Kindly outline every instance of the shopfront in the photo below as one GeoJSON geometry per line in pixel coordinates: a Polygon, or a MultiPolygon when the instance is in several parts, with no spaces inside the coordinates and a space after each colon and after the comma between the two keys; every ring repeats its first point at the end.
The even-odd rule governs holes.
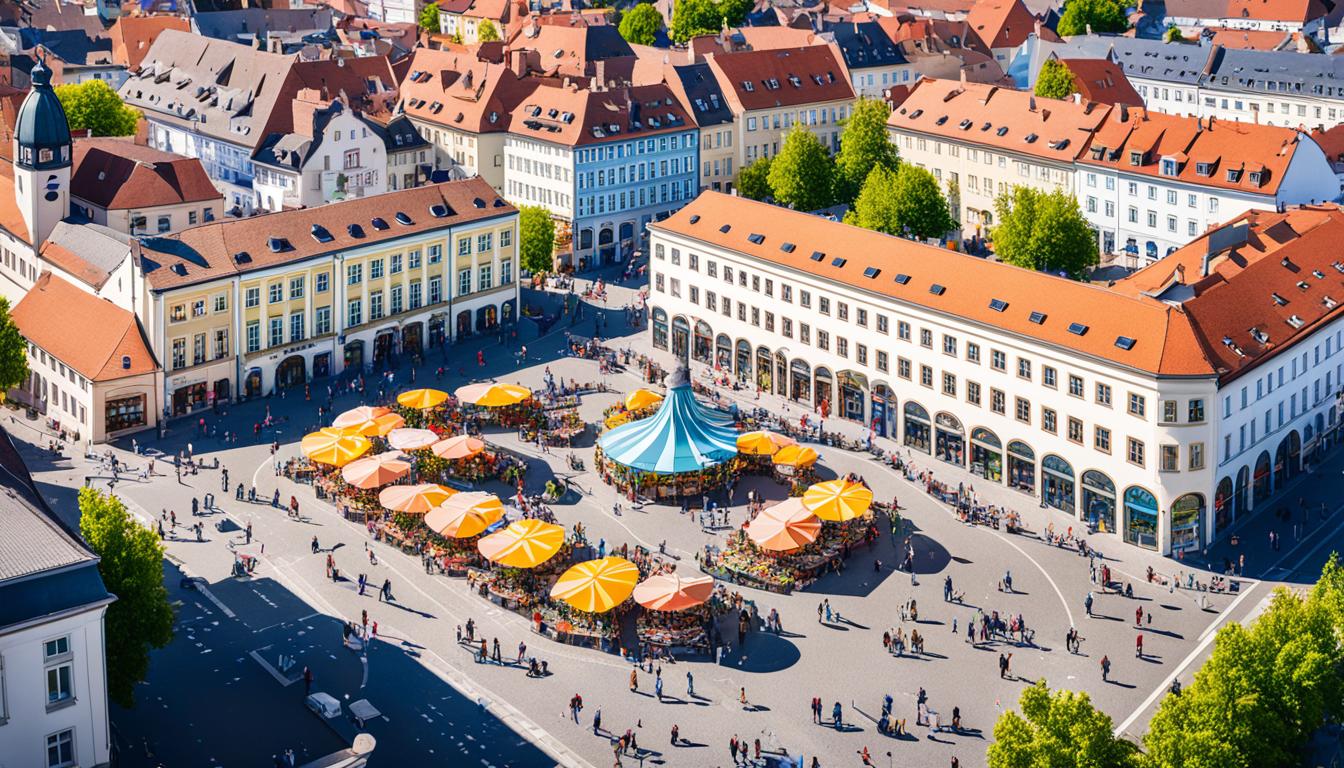
{"type": "Polygon", "coordinates": [[[737,340],[735,347],[733,368],[738,381],[746,384],[752,381],[752,353],[750,343],[745,340],[737,340]]]}
{"type": "Polygon", "coordinates": [[[666,311],[659,308],[655,308],[652,313],[652,343],[655,349],[668,350],[669,336],[668,318],[666,311]]]}
{"type": "Polygon", "coordinates": [[[460,339],[472,336],[472,328],[471,315],[470,311],[464,310],[456,314],[455,329],[455,339],[460,339]]]}
{"type": "Polygon", "coordinates": [[[1075,476],[1071,465],[1060,457],[1048,454],[1042,461],[1042,497],[1046,506],[1057,509],[1072,516],[1076,514],[1075,503],[1075,476]]]}
{"type": "Polygon", "coordinates": [[[344,348],[343,370],[352,375],[358,374],[363,372],[364,360],[364,342],[361,340],[355,340],[347,343],[344,348]]]}
{"type": "Polygon", "coordinates": [[[430,317],[428,324],[429,345],[433,347],[438,347],[443,345],[445,341],[445,323],[443,313],[436,313],[430,317]]]}
{"type": "Polygon", "coordinates": [[[823,418],[829,418],[833,409],[833,378],[830,370],[822,366],[817,366],[815,374],[815,383],[814,404],[820,411],[823,418]]]}
{"type": "Polygon", "coordinates": [[[1214,505],[1215,520],[1214,518],[1215,532],[1220,532],[1226,529],[1234,520],[1234,486],[1231,478],[1223,477],[1215,490],[1214,505]]]}
{"type": "Polygon", "coordinates": [[[276,388],[285,389],[304,386],[307,382],[306,373],[306,359],[301,355],[293,355],[284,359],[276,369],[276,388]]]}
{"type": "Polygon", "coordinates": [[[921,405],[907,400],[904,407],[904,445],[926,453],[931,453],[931,427],[928,413],[921,405]]]}
{"type": "Polygon", "coordinates": [[[373,362],[375,366],[385,364],[391,365],[391,358],[395,351],[395,332],[391,329],[387,329],[376,334],[374,339],[373,348],[373,362]]]}
{"type": "Polygon", "coordinates": [[[843,419],[864,423],[867,380],[863,374],[847,370],[838,372],[837,376],[841,398],[841,407],[840,414],[843,419]]]}
{"type": "Polygon", "coordinates": [[[495,330],[499,325],[498,308],[494,305],[487,305],[477,310],[477,329],[481,332],[486,332],[495,330]]]}
{"type": "Polygon", "coordinates": [[[684,363],[689,363],[690,343],[690,325],[684,316],[675,316],[672,322],[672,354],[684,363]]]}
{"type": "Polygon", "coordinates": [[[870,426],[877,435],[884,437],[896,435],[898,413],[897,408],[898,404],[895,395],[885,383],[877,383],[872,388],[870,426]]]}
{"type": "Polygon", "coordinates": [[[794,360],[790,366],[791,400],[810,404],[811,380],[811,371],[808,365],[800,360],[794,360]]]}
{"type": "Polygon", "coordinates": [[[1090,528],[1098,532],[1109,533],[1116,533],[1116,494],[1114,482],[1106,475],[1093,469],[1082,474],[1082,508],[1086,516],[1086,521],[1090,528]]]}
{"type": "Polygon", "coordinates": [[[1253,481],[1253,500],[1257,504],[1270,496],[1270,475],[1271,471],[1269,454],[1266,450],[1258,457],[1255,467],[1253,481]]]}
{"type": "Polygon", "coordinates": [[[404,354],[412,356],[417,356],[422,353],[423,333],[423,324],[420,322],[412,322],[403,326],[401,331],[402,341],[402,350],[404,354]]]}
{"type": "Polygon", "coordinates": [[[997,435],[991,431],[983,428],[974,428],[971,433],[971,472],[993,482],[998,483],[1002,482],[1003,474],[1003,463],[1001,442],[997,435]]]}
{"type": "Polygon", "coordinates": [[[104,432],[108,435],[121,431],[147,426],[146,395],[138,394],[132,396],[110,399],[105,402],[104,432]]]}
{"type": "Polygon", "coordinates": [[[212,394],[212,402],[216,404],[229,402],[231,395],[231,381],[227,378],[222,378],[215,381],[212,394]]]}
{"type": "Polygon", "coordinates": [[[331,352],[322,352],[314,355],[313,360],[313,371],[312,375],[314,379],[323,378],[330,375],[331,371],[331,364],[332,356],[331,352]]]}
{"type": "Polygon", "coordinates": [[[732,346],[731,339],[725,334],[719,334],[715,340],[714,364],[716,368],[728,372],[732,372],[732,346]]]}
{"type": "Polygon", "coordinates": [[[1127,489],[1124,496],[1125,524],[1124,538],[1129,543],[1151,549],[1157,549],[1158,515],[1158,508],[1155,496],[1145,489],[1135,486],[1127,489]]]}
{"type": "Polygon", "coordinates": [[[1205,515],[1204,496],[1192,493],[1180,497],[1171,506],[1171,545],[1173,551],[1189,551],[1199,549],[1203,541],[1203,522],[1205,515]]]}
{"type": "Polygon", "coordinates": [[[764,347],[759,347],[756,352],[756,359],[757,377],[756,382],[758,387],[765,392],[773,392],[773,368],[772,357],[770,351],[764,347]]]}
{"type": "Polygon", "coordinates": [[[172,412],[174,416],[185,414],[207,405],[207,384],[202,381],[181,386],[173,391],[172,402],[172,412]]]}
{"type": "Polygon", "coordinates": [[[1035,461],[1034,450],[1023,442],[1014,440],[1009,443],[1007,448],[1008,458],[1009,487],[1032,494],[1036,493],[1035,461]]]}
{"type": "Polygon", "coordinates": [[[965,447],[964,430],[960,421],[949,413],[941,412],[935,416],[935,454],[940,460],[959,466],[965,466],[965,447]]]}
{"type": "Polygon", "coordinates": [[[247,373],[244,380],[244,393],[246,397],[250,398],[262,395],[262,382],[263,384],[262,372],[260,368],[251,368],[247,373]]]}
{"type": "Polygon", "coordinates": [[[711,352],[713,340],[712,335],[712,330],[708,324],[702,321],[697,321],[694,326],[693,349],[692,357],[696,362],[707,363],[711,362],[711,352]]]}
{"type": "Polygon", "coordinates": [[[785,352],[782,350],[775,352],[775,378],[774,382],[775,389],[775,393],[787,397],[789,392],[790,372],[790,367],[785,352]]]}

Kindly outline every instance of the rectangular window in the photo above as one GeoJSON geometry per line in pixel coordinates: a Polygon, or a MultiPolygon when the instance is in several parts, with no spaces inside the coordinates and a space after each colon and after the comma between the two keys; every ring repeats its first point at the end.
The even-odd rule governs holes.
{"type": "Polygon", "coordinates": [[[250,308],[257,307],[259,304],[259,287],[250,287],[245,290],[245,307],[250,308]]]}
{"type": "Polygon", "coordinates": [[[980,354],[980,347],[978,343],[968,342],[966,349],[966,357],[968,361],[975,364],[979,364],[981,359],[980,354]]]}
{"type": "Polygon", "coordinates": [[[1076,397],[1083,398],[1083,389],[1084,383],[1081,377],[1070,375],[1069,378],[1069,395],[1076,397]]]}
{"type": "Polygon", "coordinates": [[[1143,442],[1132,437],[1127,439],[1127,461],[1141,467],[1145,465],[1145,447],[1143,442]]]}
{"type": "Polygon", "coordinates": [[[315,278],[315,292],[319,294],[327,292],[329,285],[329,274],[324,272],[316,275],[315,278]]]}
{"type": "Polygon", "coordinates": [[[314,333],[319,336],[331,333],[331,308],[327,306],[316,308],[315,312],[314,333]]]}
{"type": "Polygon", "coordinates": [[[1111,444],[1110,429],[1098,426],[1094,428],[1094,448],[1099,451],[1109,454],[1111,449],[1111,444]]]}
{"type": "Polygon", "coordinates": [[[74,699],[73,679],[73,659],[69,636],[64,636],[44,642],[44,658],[47,699],[47,708],[51,709],[55,705],[59,705],[74,699]]]}
{"type": "Polygon", "coordinates": [[[348,304],[348,312],[347,327],[353,327],[363,324],[362,299],[351,299],[348,304]]]}
{"type": "Polygon", "coordinates": [[[290,341],[293,342],[301,341],[305,336],[304,332],[305,320],[304,313],[297,312],[290,315],[290,341]]]}
{"type": "Polygon", "coordinates": [[[956,338],[948,335],[943,335],[943,352],[948,355],[955,356],[957,355],[957,342],[956,338]]]}
{"type": "Polygon", "coordinates": [[[1073,417],[1068,417],[1068,428],[1067,439],[1072,442],[1081,444],[1084,437],[1084,430],[1082,421],[1073,417]]]}
{"type": "MultiPolygon", "coordinates": [[[[472,274],[470,269],[459,270],[459,283],[457,295],[460,296],[466,295],[471,293],[471,278],[472,274]]],[[[678,295],[678,292],[674,291],[674,295],[678,295]]],[[[674,280],[674,284],[677,282],[674,280]]]]}
{"type": "Polygon", "coordinates": [[[380,319],[384,316],[383,291],[375,291],[370,294],[370,298],[369,316],[370,320],[376,320],[380,319]]]}
{"type": "Polygon", "coordinates": [[[1032,378],[1031,363],[1029,360],[1019,358],[1017,362],[1018,374],[1019,378],[1029,380],[1032,378]]]}
{"type": "Polygon", "coordinates": [[[428,288],[428,302],[432,304],[442,303],[443,299],[442,280],[441,276],[434,276],[429,279],[428,288]]]}
{"type": "Polygon", "coordinates": [[[981,405],[981,390],[980,385],[976,382],[967,382],[966,391],[967,402],[978,407],[981,405]]]}
{"type": "Polygon", "coordinates": [[[1193,471],[1203,469],[1205,464],[1204,453],[1204,443],[1192,443],[1189,448],[1189,469],[1193,471]]]}
{"type": "Polygon", "coordinates": [[[1042,427],[1044,431],[1053,434],[1057,434],[1057,412],[1053,409],[1046,407],[1042,407],[1042,427]]]}
{"type": "Polygon", "coordinates": [[[911,338],[911,327],[909,323],[904,321],[898,321],[898,338],[902,340],[909,341],[911,338]]]}
{"type": "Polygon", "coordinates": [[[356,285],[362,283],[362,264],[351,264],[347,266],[347,285],[356,285]]]}
{"type": "Polygon", "coordinates": [[[884,372],[888,372],[889,368],[889,356],[887,352],[878,350],[876,354],[876,366],[879,371],[884,372]]]}
{"type": "Polygon", "coordinates": [[[1128,398],[1128,414],[1143,418],[1146,416],[1146,398],[1142,395],[1134,393],[1129,393],[1128,398]]]}
{"type": "Polygon", "coordinates": [[[1006,400],[1004,392],[1000,390],[991,388],[991,402],[990,407],[992,412],[1002,415],[1006,412],[1006,400]]]}
{"type": "Polygon", "coordinates": [[[403,266],[403,254],[394,254],[390,257],[389,274],[398,274],[402,272],[403,266]]]}
{"type": "Polygon", "coordinates": [[[407,267],[409,270],[420,269],[422,263],[421,250],[414,250],[408,251],[407,258],[407,267]]]}
{"type": "Polygon", "coordinates": [[[282,283],[277,282],[268,286],[268,303],[277,303],[283,301],[284,295],[284,289],[282,283]]]}
{"type": "Polygon", "coordinates": [[[1096,393],[1096,402],[1102,406],[1110,407],[1112,403],[1112,391],[1110,385],[1097,383],[1095,387],[1096,393]]]}
{"type": "Polygon", "coordinates": [[[382,279],[384,275],[384,262],[382,258],[371,260],[369,264],[369,272],[371,280],[375,280],[382,279]]]}
{"type": "Polygon", "coordinates": [[[1002,371],[1006,370],[1006,356],[1002,351],[996,350],[991,350],[991,367],[995,370],[1002,371]]]}
{"type": "Polygon", "coordinates": [[[274,347],[281,346],[284,342],[284,321],[282,317],[274,317],[269,319],[268,347],[274,347]]]}
{"type": "Polygon", "coordinates": [[[1178,405],[1176,401],[1172,400],[1164,400],[1162,403],[1162,423],[1168,424],[1177,422],[1178,418],[1178,405]]]}
{"type": "Polygon", "coordinates": [[[66,768],[76,765],[75,754],[75,744],[73,729],[67,729],[46,737],[46,768],[66,768]]]}
{"type": "Polygon", "coordinates": [[[933,346],[933,335],[931,331],[927,329],[921,329],[920,334],[920,346],[931,349],[933,346]]]}
{"type": "Polygon", "coordinates": [[[1179,465],[1179,449],[1177,445],[1171,445],[1163,444],[1160,449],[1160,471],[1167,472],[1173,472],[1178,471],[1179,465]]]}
{"type": "Polygon", "coordinates": [[[1204,401],[1201,399],[1191,399],[1188,404],[1188,421],[1191,423],[1199,423],[1205,421],[1204,401]]]}
{"type": "Polygon", "coordinates": [[[246,351],[249,353],[254,353],[260,350],[260,326],[259,321],[253,321],[247,322],[246,331],[246,351]]]}
{"type": "Polygon", "coordinates": [[[1031,411],[1031,406],[1029,400],[1019,397],[1015,397],[1015,416],[1018,421],[1026,423],[1030,423],[1031,411]]]}
{"type": "Polygon", "coordinates": [[[898,377],[907,381],[911,379],[911,364],[909,360],[902,357],[898,357],[898,368],[897,366],[898,377]]]}
{"type": "Polygon", "coordinates": [[[920,385],[927,387],[933,387],[933,370],[930,366],[924,365],[920,365],[920,385]]]}
{"type": "Polygon", "coordinates": [[[942,393],[948,396],[955,397],[957,385],[956,382],[956,377],[953,373],[943,373],[942,393]]]}
{"type": "Polygon", "coordinates": [[[289,291],[289,299],[303,299],[305,290],[305,278],[301,276],[290,278],[289,291]]]}
{"type": "Polygon", "coordinates": [[[1057,374],[1056,369],[1050,366],[1043,366],[1043,385],[1052,389],[1057,387],[1057,374]]]}

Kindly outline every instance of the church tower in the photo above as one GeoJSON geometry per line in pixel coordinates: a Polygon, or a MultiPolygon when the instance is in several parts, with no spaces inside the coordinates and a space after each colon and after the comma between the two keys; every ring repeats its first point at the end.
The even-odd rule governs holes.
{"type": "Polygon", "coordinates": [[[69,215],[69,190],[72,162],[72,142],[66,114],[51,85],[51,72],[40,59],[31,71],[32,88],[17,112],[14,136],[14,168],[16,200],[28,228],[29,239],[35,250],[46,240],[56,224],[69,215]]]}

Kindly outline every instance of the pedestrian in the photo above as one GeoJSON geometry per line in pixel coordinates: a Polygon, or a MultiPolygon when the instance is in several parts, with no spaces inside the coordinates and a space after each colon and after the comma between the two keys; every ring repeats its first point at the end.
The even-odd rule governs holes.
{"type": "Polygon", "coordinates": [[[834,703],[832,711],[833,726],[837,731],[841,729],[843,722],[843,712],[841,703],[837,701],[834,703]]]}
{"type": "Polygon", "coordinates": [[[592,726],[594,735],[600,735],[601,731],[601,724],[602,716],[601,709],[599,706],[595,712],[593,717],[592,726]]]}
{"type": "Polygon", "coordinates": [[[998,663],[1001,679],[1005,679],[1007,671],[1007,659],[1004,653],[1000,653],[998,663]]]}
{"type": "Polygon", "coordinates": [[[319,551],[319,544],[318,539],[316,535],[313,535],[311,542],[311,550],[314,555],[319,551]]]}
{"type": "Polygon", "coordinates": [[[660,702],[663,698],[663,681],[660,676],[656,678],[655,685],[655,691],[656,697],[660,702]]]}
{"type": "Polygon", "coordinates": [[[737,736],[733,735],[730,740],[730,752],[735,766],[738,762],[738,757],[739,745],[737,736]]]}
{"type": "Polygon", "coordinates": [[[497,664],[502,664],[501,652],[500,651],[500,644],[497,637],[492,639],[492,661],[497,664]]]}
{"type": "Polygon", "coordinates": [[[252,539],[253,531],[252,523],[249,519],[245,531],[245,535],[246,543],[249,545],[252,539]]]}
{"type": "Polygon", "coordinates": [[[1100,661],[1100,665],[1103,681],[1109,682],[1109,675],[1111,664],[1107,655],[1104,655],[1100,661]]]}
{"type": "Polygon", "coordinates": [[[638,669],[632,669],[630,673],[629,682],[629,690],[632,692],[638,692],[638,669]]]}
{"type": "Polygon", "coordinates": [[[823,619],[824,603],[818,603],[817,610],[818,619],[818,623],[822,623],[823,619]]]}
{"type": "Polygon", "coordinates": [[[389,603],[393,601],[391,590],[390,579],[385,579],[381,588],[380,589],[380,598],[383,602],[387,602],[389,603]]]}
{"type": "Polygon", "coordinates": [[[310,695],[314,676],[311,670],[308,666],[305,666],[303,672],[303,676],[305,688],[305,696],[310,695]]]}
{"type": "Polygon", "coordinates": [[[526,651],[526,645],[524,641],[520,641],[518,647],[517,658],[516,662],[519,664],[522,664],[526,651]]]}
{"type": "Polygon", "coordinates": [[[1141,659],[1144,657],[1143,646],[1143,637],[1142,633],[1136,634],[1136,657],[1141,659]]]}
{"type": "Polygon", "coordinates": [[[741,706],[745,709],[749,707],[749,703],[745,694],[745,687],[741,687],[740,690],[739,699],[741,706]]]}
{"type": "Polygon", "coordinates": [[[686,674],[687,684],[687,693],[688,697],[695,698],[694,689],[694,679],[692,674],[689,670],[686,674]]]}
{"type": "Polygon", "coordinates": [[[1093,593],[1090,590],[1086,595],[1084,603],[1087,616],[1091,617],[1094,601],[1093,593]]]}

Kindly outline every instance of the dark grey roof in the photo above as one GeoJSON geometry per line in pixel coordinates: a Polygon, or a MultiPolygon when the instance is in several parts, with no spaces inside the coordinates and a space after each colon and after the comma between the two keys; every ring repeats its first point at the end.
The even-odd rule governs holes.
{"type": "Polygon", "coordinates": [[[25,51],[30,51],[40,44],[64,61],[73,65],[88,65],[90,56],[94,54],[95,64],[111,64],[112,40],[108,37],[90,37],[83,29],[57,30],[50,30],[43,28],[21,28],[20,33],[20,44],[25,51]]]}
{"type": "Polygon", "coordinates": [[[1164,81],[1178,84],[1197,85],[1210,58],[1211,48],[1189,43],[1165,43],[1159,40],[1150,40],[1108,35],[1072,36],[1062,43],[1042,43],[1038,48],[1037,70],[1051,52],[1062,58],[1102,59],[1112,55],[1128,77],[1164,81]]]}
{"type": "Polygon", "coordinates": [[[332,12],[330,8],[271,9],[261,8],[245,8],[245,9],[198,13],[193,16],[194,26],[202,36],[235,42],[254,37],[258,32],[285,37],[298,37],[315,32],[330,32],[332,24],[332,12]]]}
{"type": "Polygon", "coordinates": [[[371,129],[383,139],[386,150],[389,154],[399,152],[419,149],[429,146],[429,142],[423,138],[410,120],[403,115],[391,119],[385,127],[373,121],[366,121],[371,129]]]}
{"type": "Polygon", "coordinates": [[[899,66],[907,62],[903,52],[892,41],[877,22],[847,22],[835,24],[823,34],[831,36],[839,48],[847,66],[850,70],[874,67],[899,66]]]}
{"type": "Polygon", "coordinates": [[[14,134],[16,142],[22,147],[30,147],[34,150],[30,162],[16,157],[16,162],[39,169],[70,166],[71,136],[65,111],[51,85],[51,71],[39,62],[30,72],[32,89],[22,103],[17,113],[14,134]],[[41,150],[52,150],[51,158],[42,160],[41,150]]]}
{"type": "Polygon", "coordinates": [[[1228,49],[1219,47],[1209,67],[1209,74],[1200,82],[1207,87],[1239,91],[1344,98],[1344,57],[1291,51],[1275,51],[1228,49]]]}
{"type": "Polygon", "coordinates": [[[688,102],[685,106],[690,109],[697,125],[705,127],[733,122],[733,116],[719,85],[708,64],[703,63],[675,66],[674,69],[680,81],[688,102]]]}
{"type": "Polygon", "coordinates": [[[588,27],[584,36],[585,44],[585,50],[584,59],[588,61],[602,60],[627,56],[634,56],[635,52],[620,34],[618,28],[612,25],[588,27]]]}

